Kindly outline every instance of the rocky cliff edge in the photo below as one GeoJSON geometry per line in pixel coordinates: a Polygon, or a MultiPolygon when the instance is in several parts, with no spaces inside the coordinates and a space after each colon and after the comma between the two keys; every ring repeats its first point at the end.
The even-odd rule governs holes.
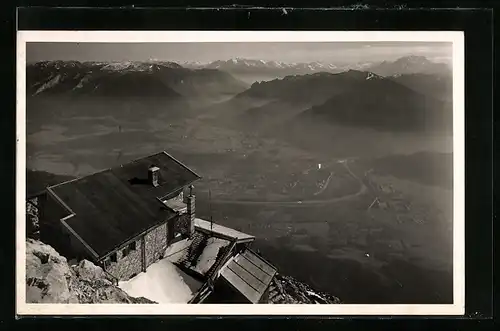
{"type": "MultiPolygon", "coordinates": [[[[84,304],[93,303],[109,303],[140,304],[157,303],[143,297],[136,298],[132,297],[115,285],[110,277],[103,269],[86,260],[81,261],[78,265],[69,266],[66,258],[62,256],[52,247],[32,238],[27,238],[26,245],[26,303],[80,303],[84,304]]],[[[268,303],[273,304],[336,304],[341,303],[337,297],[313,290],[310,286],[289,276],[277,274],[271,283],[268,303]]]]}
{"type": "Polygon", "coordinates": [[[84,304],[91,303],[156,303],[145,298],[133,298],[112,283],[103,269],[86,260],[81,261],[78,265],[70,266],[66,258],[62,256],[52,247],[34,239],[28,238],[26,244],[26,303],[80,303],[84,304]]]}
{"type": "Polygon", "coordinates": [[[329,294],[317,291],[313,289],[308,285],[292,277],[284,275],[276,274],[270,286],[269,298],[267,303],[272,304],[340,304],[341,300],[338,298],[329,294]]]}

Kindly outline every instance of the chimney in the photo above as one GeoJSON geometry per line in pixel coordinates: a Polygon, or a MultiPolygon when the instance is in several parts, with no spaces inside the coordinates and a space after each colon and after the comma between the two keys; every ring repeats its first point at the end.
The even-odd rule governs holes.
{"type": "Polygon", "coordinates": [[[188,195],[184,197],[187,206],[188,227],[187,231],[190,238],[193,233],[194,233],[195,217],[195,197],[192,191],[193,191],[194,186],[192,184],[189,188],[189,193],[188,195]]]}
{"type": "Polygon", "coordinates": [[[149,183],[155,187],[159,186],[158,177],[159,179],[159,168],[155,166],[151,166],[148,170],[148,179],[149,183]]]}

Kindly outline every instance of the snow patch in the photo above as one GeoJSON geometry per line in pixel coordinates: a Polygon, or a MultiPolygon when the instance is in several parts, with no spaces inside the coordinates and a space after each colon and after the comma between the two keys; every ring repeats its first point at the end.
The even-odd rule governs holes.
{"type": "Polygon", "coordinates": [[[204,275],[208,272],[211,267],[212,267],[216,260],[220,249],[229,245],[229,242],[230,241],[218,238],[212,237],[207,240],[207,244],[202,253],[198,259],[196,265],[194,266],[194,270],[204,275]]]}
{"type": "Polygon", "coordinates": [[[307,293],[308,294],[312,296],[314,296],[321,299],[322,300],[324,300],[321,296],[314,292],[308,290],[307,293]]]}
{"type": "Polygon", "coordinates": [[[79,82],[73,89],[74,90],[82,88],[86,82],[87,83],[89,81],[89,77],[88,76],[84,76],[79,82]]]}
{"type": "Polygon", "coordinates": [[[193,291],[185,281],[193,282],[193,279],[185,274],[167,259],[162,259],[149,267],[146,271],[141,273],[127,281],[119,282],[119,287],[132,297],[143,297],[161,304],[178,303],[187,303],[193,296],[193,291]]]}
{"type": "Polygon", "coordinates": [[[101,68],[103,69],[101,70],[108,70],[112,71],[117,70],[122,70],[128,68],[132,66],[132,62],[128,61],[124,62],[109,63],[101,68]]]}
{"type": "Polygon", "coordinates": [[[252,240],[256,237],[241,232],[234,229],[225,227],[221,225],[215,223],[211,224],[211,222],[199,218],[195,218],[195,227],[205,232],[209,232],[223,236],[232,238],[236,238],[239,240],[252,240]]]}
{"type": "Polygon", "coordinates": [[[61,78],[61,75],[58,74],[53,78],[48,81],[38,88],[34,95],[36,95],[48,89],[53,87],[58,84],[61,78]]]}

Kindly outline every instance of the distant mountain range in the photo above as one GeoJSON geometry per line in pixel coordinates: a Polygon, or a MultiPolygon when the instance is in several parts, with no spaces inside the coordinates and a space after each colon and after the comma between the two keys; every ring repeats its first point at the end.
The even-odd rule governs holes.
{"type": "Polygon", "coordinates": [[[254,98],[279,99],[311,105],[321,103],[333,96],[339,94],[352,90],[357,82],[369,79],[376,79],[380,77],[371,73],[355,70],[350,70],[339,73],[329,73],[323,72],[305,75],[289,76],[279,79],[252,84],[251,88],[239,94],[238,97],[250,96],[254,98]]]}
{"type": "Polygon", "coordinates": [[[76,95],[87,95],[117,97],[127,97],[131,96],[177,98],[182,96],[186,97],[209,96],[224,94],[232,95],[246,89],[247,85],[223,71],[211,69],[187,69],[176,63],[163,61],[135,62],[110,63],[105,62],[50,61],[27,65],[27,94],[34,96],[44,94],[70,93],[76,95]]]}
{"type": "Polygon", "coordinates": [[[208,114],[213,111],[223,114],[218,120],[239,117],[245,124],[250,123],[266,125],[270,123],[283,123],[295,116],[298,121],[317,121],[344,125],[368,127],[380,130],[408,130],[449,129],[451,121],[452,82],[449,68],[444,64],[435,63],[423,57],[410,56],[391,62],[386,61],[376,64],[359,64],[364,70],[342,69],[333,65],[327,65],[317,62],[309,64],[287,64],[280,62],[237,59],[228,61],[216,61],[206,65],[197,64],[197,68],[186,68],[174,62],[162,61],[130,62],[117,63],[62,61],[41,62],[27,66],[27,93],[32,96],[62,94],[85,96],[101,96],[123,99],[130,97],[158,97],[172,99],[216,98],[224,95],[231,100],[209,106],[208,114]],[[280,69],[282,74],[292,72],[310,72],[306,74],[295,74],[265,81],[258,81],[249,85],[236,78],[245,71],[252,75],[260,75],[267,70],[267,76],[275,75],[280,69]]]}
{"type": "Polygon", "coordinates": [[[252,83],[256,81],[265,81],[292,75],[302,75],[322,72],[337,73],[353,68],[360,69],[367,67],[373,63],[366,63],[353,65],[349,66],[336,64],[319,62],[295,63],[289,63],[278,61],[270,61],[249,59],[237,58],[226,60],[219,60],[208,63],[190,62],[183,63],[183,66],[190,68],[207,68],[223,70],[246,82],[252,83]]]}
{"type": "Polygon", "coordinates": [[[364,81],[359,80],[350,88],[331,97],[321,105],[314,106],[301,114],[301,117],[309,117],[328,122],[356,126],[363,126],[378,129],[396,131],[421,131],[439,129],[448,129],[451,122],[451,104],[423,94],[398,83],[391,79],[381,77],[375,74],[369,74],[364,81]]]}
{"type": "Polygon", "coordinates": [[[382,76],[390,76],[406,74],[424,74],[447,75],[451,75],[452,71],[449,65],[445,63],[439,63],[431,61],[423,56],[407,56],[398,59],[395,61],[384,61],[378,64],[376,64],[368,68],[368,70],[382,76]]]}
{"type": "Polygon", "coordinates": [[[183,63],[183,66],[190,68],[207,68],[223,70],[243,80],[250,82],[280,78],[291,75],[302,75],[322,72],[337,73],[349,70],[354,70],[369,71],[382,76],[389,76],[405,74],[425,73],[426,74],[451,74],[451,69],[447,64],[434,62],[422,56],[405,56],[394,61],[372,62],[366,62],[347,64],[330,63],[320,62],[296,63],[288,63],[276,61],[269,61],[250,59],[237,58],[223,61],[219,60],[208,63],[192,62],[183,63]]]}
{"type": "Polygon", "coordinates": [[[452,77],[447,74],[437,74],[417,73],[412,74],[406,74],[390,76],[388,78],[396,82],[422,94],[428,96],[441,100],[452,102],[453,100],[453,84],[452,77]]]}
{"type": "Polygon", "coordinates": [[[217,107],[230,122],[232,117],[234,121],[239,121],[243,128],[253,124],[252,130],[272,123],[292,127],[297,123],[314,123],[343,125],[393,131],[449,130],[451,123],[452,107],[447,98],[447,79],[440,80],[431,75],[413,74],[394,77],[384,77],[371,72],[350,70],[340,73],[320,73],[297,76],[290,76],[280,79],[252,84],[250,88],[217,107]],[[435,82],[441,82],[441,87],[435,82]]]}
{"type": "MultiPolygon", "coordinates": [[[[367,62],[348,65],[327,64],[322,62],[300,63],[287,63],[275,61],[251,60],[238,58],[225,61],[215,61],[207,64],[195,63],[186,63],[182,66],[174,62],[154,60],[139,62],[99,62],[53,61],[38,62],[27,66],[27,91],[28,95],[50,94],[68,92],[78,95],[117,96],[156,96],[173,98],[177,97],[210,96],[222,94],[230,96],[244,91],[250,83],[273,80],[277,78],[286,78],[293,81],[293,76],[319,74],[312,80],[321,81],[321,73],[341,73],[349,70],[368,71],[381,76],[390,77],[404,85],[412,83],[416,78],[410,78],[406,75],[432,75],[434,82],[428,87],[423,84],[418,84],[432,92],[437,85],[444,85],[438,80],[449,81],[451,70],[447,64],[433,62],[422,56],[407,56],[392,62],[386,61],[378,63],[367,62]]],[[[430,81],[429,77],[419,76],[426,81],[430,81]]]]}
{"type": "Polygon", "coordinates": [[[269,61],[238,58],[227,60],[218,60],[207,64],[203,64],[198,62],[187,62],[183,64],[187,67],[219,69],[228,71],[237,70],[247,71],[264,70],[280,70],[292,72],[296,74],[303,73],[301,74],[308,73],[311,71],[317,71],[342,70],[342,69],[333,64],[325,64],[320,62],[300,63],[287,63],[279,61],[269,61]]]}

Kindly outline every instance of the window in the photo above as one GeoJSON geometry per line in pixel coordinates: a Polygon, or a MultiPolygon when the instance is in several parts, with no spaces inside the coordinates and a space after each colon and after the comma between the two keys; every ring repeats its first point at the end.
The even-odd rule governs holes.
{"type": "Polygon", "coordinates": [[[131,251],[136,250],[136,243],[135,241],[129,244],[129,250],[131,251]]]}
{"type": "Polygon", "coordinates": [[[105,259],[104,262],[104,266],[105,268],[109,268],[111,263],[110,259],[105,259]]]}
{"type": "Polygon", "coordinates": [[[129,253],[129,248],[128,246],[126,247],[122,250],[122,257],[126,257],[129,253]]]}
{"type": "Polygon", "coordinates": [[[112,255],[111,253],[110,260],[112,262],[117,262],[117,255],[118,254],[114,253],[112,255]]]}

